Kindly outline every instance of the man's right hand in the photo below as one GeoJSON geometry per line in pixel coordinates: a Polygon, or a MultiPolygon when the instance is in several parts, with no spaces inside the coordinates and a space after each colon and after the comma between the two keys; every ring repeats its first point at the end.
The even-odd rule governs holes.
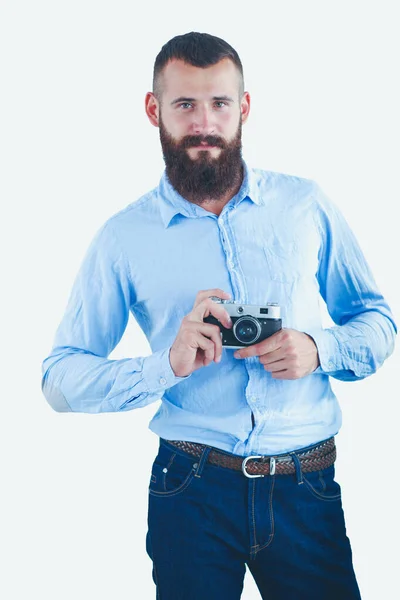
{"type": "Polygon", "coordinates": [[[231,295],[220,289],[212,289],[198,292],[192,311],[183,318],[178,334],[170,349],[169,358],[172,369],[177,377],[185,377],[201,367],[209,365],[212,361],[220,362],[222,353],[222,343],[219,325],[204,323],[203,319],[211,314],[220,321],[224,327],[230,328],[232,324],[228,313],[222,304],[215,303],[209,296],[216,296],[222,299],[229,299],[231,295]]]}

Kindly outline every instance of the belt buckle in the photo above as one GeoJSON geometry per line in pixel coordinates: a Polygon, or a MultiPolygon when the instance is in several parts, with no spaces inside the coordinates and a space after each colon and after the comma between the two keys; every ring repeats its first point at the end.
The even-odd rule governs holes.
{"type": "MultiPolygon", "coordinates": [[[[249,456],[244,459],[242,463],[242,471],[245,476],[249,478],[265,477],[264,476],[266,475],[262,474],[253,474],[255,475],[249,474],[246,470],[246,466],[248,461],[252,459],[264,458],[266,458],[261,455],[252,455],[254,456],[249,456]]],[[[270,459],[270,475],[274,475],[275,473],[275,458],[273,457],[269,457],[270,459]]]]}

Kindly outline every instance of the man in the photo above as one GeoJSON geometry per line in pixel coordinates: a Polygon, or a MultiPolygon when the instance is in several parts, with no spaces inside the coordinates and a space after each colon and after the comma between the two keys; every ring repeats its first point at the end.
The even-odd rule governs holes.
{"type": "Polygon", "coordinates": [[[241,154],[241,132],[250,110],[250,94],[244,91],[242,64],[235,50],[221,38],[195,32],[173,38],[161,48],[154,65],[153,91],[146,94],[145,107],[150,122],[158,128],[166,167],[159,186],[111,217],[99,230],[86,253],[49,356],[43,361],[43,393],[54,410],[92,413],[130,410],[163,400],[148,427],[161,438],[150,478],[147,545],[159,598],[178,600],[235,600],[241,596],[247,563],[263,598],[285,600],[360,599],[342,507],[340,486],[334,478],[335,439],[341,425],[341,410],[330,385],[330,377],[346,381],[360,380],[374,373],[392,352],[397,331],[390,309],[382,297],[357,242],[343,216],[313,180],[248,167],[241,154]],[[223,345],[219,325],[203,321],[212,314],[224,328],[232,328],[226,304],[215,302],[211,295],[242,305],[265,307],[269,301],[280,305],[283,328],[261,342],[248,345],[238,353],[223,345]],[[107,359],[125,331],[131,311],[150,342],[151,356],[111,360],[107,359]],[[335,325],[323,330],[319,305],[321,294],[335,325]]]}

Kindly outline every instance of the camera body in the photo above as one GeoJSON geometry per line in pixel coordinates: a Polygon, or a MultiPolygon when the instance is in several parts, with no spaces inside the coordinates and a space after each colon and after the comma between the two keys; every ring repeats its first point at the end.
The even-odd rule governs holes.
{"type": "Polygon", "coordinates": [[[225,328],[221,322],[212,315],[204,318],[204,322],[218,325],[220,329],[223,347],[236,349],[252,345],[260,342],[282,329],[282,321],[280,317],[280,306],[276,303],[267,303],[261,306],[243,304],[228,300],[222,299],[216,296],[211,296],[212,300],[217,303],[223,304],[232,321],[232,328],[225,328]]]}

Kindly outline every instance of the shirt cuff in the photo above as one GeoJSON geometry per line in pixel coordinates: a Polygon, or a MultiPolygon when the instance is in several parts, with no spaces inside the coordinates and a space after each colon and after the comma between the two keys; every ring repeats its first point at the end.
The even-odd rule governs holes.
{"type": "Polygon", "coordinates": [[[320,328],[318,329],[314,329],[303,331],[313,339],[317,347],[320,364],[313,373],[329,373],[341,370],[343,368],[339,346],[335,337],[329,329],[324,329],[320,328]]]}
{"type": "Polygon", "coordinates": [[[183,377],[179,377],[175,375],[170,363],[169,358],[170,347],[156,352],[144,358],[142,372],[144,381],[149,393],[154,393],[159,391],[163,392],[164,390],[169,388],[184,380],[188,379],[191,375],[183,377]]]}

